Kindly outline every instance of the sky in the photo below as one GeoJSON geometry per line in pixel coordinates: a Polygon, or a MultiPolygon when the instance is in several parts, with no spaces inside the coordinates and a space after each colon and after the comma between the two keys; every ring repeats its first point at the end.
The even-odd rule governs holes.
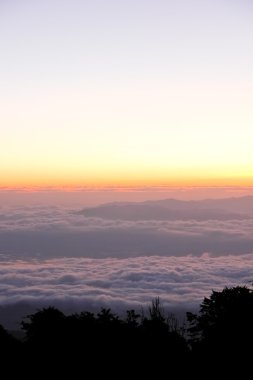
{"type": "Polygon", "coordinates": [[[29,0],[0,0],[0,293],[0,322],[11,327],[32,308],[52,304],[73,311],[107,306],[117,310],[145,305],[158,295],[168,308],[194,308],[214,289],[220,290],[225,286],[252,284],[253,246],[253,157],[252,151],[253,131],[253,2],[249,0],[29,0]]]}
{"type": "Polygon", "coordinates": [[[0,0],[0,187],[59,186],[233,186],[253,186],[253,157],[252,152],[253,130],[253,43],[253,3],[248,0],[167,0],[91,1],[41,0],[10,1],[0,0]]]}

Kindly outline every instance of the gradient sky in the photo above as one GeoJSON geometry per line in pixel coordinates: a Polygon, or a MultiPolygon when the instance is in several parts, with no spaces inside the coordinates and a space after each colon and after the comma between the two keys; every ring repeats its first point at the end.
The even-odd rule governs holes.
{"type": "Polygon", "coordinates": [[[253,185],[253,156],[252,152],[253,132],[253,2],[249,0],[130,0],[126,1],[116,0],[23,0],[1,0],[0,8],[0,186],[59,185],[154,185],[158,184],[189,185],[253,185]]]}

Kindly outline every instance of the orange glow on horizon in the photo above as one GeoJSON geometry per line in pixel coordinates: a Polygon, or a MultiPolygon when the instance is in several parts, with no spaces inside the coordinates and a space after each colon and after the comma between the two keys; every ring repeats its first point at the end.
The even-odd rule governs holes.
{"type": "Polygon", "coordinates": [[[56,187],[73,188],[87,186],[95,188],[114,187],[128,187],[163,186],[172,187],[219,186],[223,187],[230,186],[253,186],[253,170],[251,165],[221,163],[219,166],[216,162],[212,164],[199,163],[194,165],[190,162],[185,165],[180,165],[176,163],[165,160],[160,162],[144,161],[137,160],[136,163],[122,160],[108,162],[101,157],[101,160],[93,161],[82,161],[78,162],[66,161],[32,161],[20,164],[20,166],[7,164],[1,171],[0,183],[0,187],[6,187],[10,188],[21,187],[56,187]]]}
{"type": "Polygon", "coordinates": [[[253,186],[253,176],[226,176],[212,177],[190,176],[191,175],[183,177],[159,178],[140,178],[118,177],[114,178],[110,177],[106,178],[97,178],[84,180],[76,178],[53,178],[41,177],[39,178],[33,177],[11,178],[8,180],[2,178],[0,181],[0,188],[5,188],[12,189],[19,187],[23,187],[27,189],[32,188],[61,188],[70,190],[72,189],[86,187],[99,189],[102,188],[110,188],[153,187],[225,187],[229,186],[242,187],[253,186]]]}
{"type": "Polygon", "coordinates": [[[0,169],[0,188],[71,188],[86,187],[97,188],[144,187],[253,186],[253,156],[252,152],[253,130],[253,53],[251,48],[253,30],[251,2],[205,1],[188,0],[176,1],[161,1],[158,6],[155,1],[123,2],[114,0],[102,1],[99,7],[92,1],[69,1],[62,7],[60,1],[4,1],[4,13],[0,25],[1,35],[5,36],[1,50],[0,91],[1,114],[0,169]]]}

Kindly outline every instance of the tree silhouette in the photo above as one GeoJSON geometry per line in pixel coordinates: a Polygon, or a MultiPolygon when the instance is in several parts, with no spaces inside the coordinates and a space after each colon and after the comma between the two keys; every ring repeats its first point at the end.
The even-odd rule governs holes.
{"type": "Polygon", "coordinates": [[[41,343],[39,344],[46,343],[49,339],[51,343],[54,338],[59,340],[61,332],[64,321],[66,317],[62,312],[57,309],[53,307],[47,307],[49,308],[44,308],[34,314],[26,316],[30,321],[24,322],[26,321],[21,322],[22,329],[26,332],[26,339],[31,342],[34,341],[41,343]]]}
{"type": "Polygon", "coordinates": [[[153,321],[158,321],[162,323],[164,323],[166,318],[165,319],[165,314],[159,297],[157,297],[151,301],[151,306],[148,307],[150,319],[153,321]]]}
{"type": "Polygon", "coordinates": [[[240,367],[240,378],[244,378],[242,374],[242,369],[247,367],[247,363],[251,366],[253,339],[253,291],[244,285],[231,288],[225,288],[221,291],[212,291],[211,295],[203,300],[198,314],[187,313],[188,324],[187,339],[174,315],[166,315],[159,298],[153,299],[146,312],[140,315],[133,309],[127,310],[126,318],[122,319],[109,308],[103,308],[96,314],[87,311],[67,316],[59,310],[53,307],[44,308],[28,316],[21,324],[25,334],[25,341],[18,341],[12,337],[10,333],[0,326],[0,358],[3,363],[2,368],[9,367],[9,375],[14,367],[9,364],[14,361],[19,365],[20,373],[34,376],[30,363],[43,371],[45,378],[53,368],[57,377],[61,368],[68,369],[72,376],[74,370],[89,373],[93,371],[94,377],[101,375],[119,378],[118,367],[124,368],[126,378],[134,373],[143,377],[153,375],[157,377],[163,376],[165,371],[169,372],[176,371],[179,378],[186,373],[204,376],[206,372],[215,374],[222,369],[227,375],[240,367]]]}
{"type": "Polygon", "coordinates": [[[136,313],[134,309],[131,309],[126,311],[127,315],[126,320],[126,324],[129,326],[127,327],[137,328],[139,326],[139,322],[141,315],[136,313]]]}
{"type": "Polygon", "coordinates": [[[239,286],[230,288],[225,287],[221,292],[213,291],[210,297],[204,299],[200,306],[200,310],[199,315],[187,313],[188,320],[190,325],[189,330],[190,340],[196,356],[202,360],[206,358],[208,361],[210,357],[215,358],[216,362],[229,364],[230,368],[235,363],[241,362],[252,356],[253,330],[253,294],[252,290],[245,286],[239,286]]]}

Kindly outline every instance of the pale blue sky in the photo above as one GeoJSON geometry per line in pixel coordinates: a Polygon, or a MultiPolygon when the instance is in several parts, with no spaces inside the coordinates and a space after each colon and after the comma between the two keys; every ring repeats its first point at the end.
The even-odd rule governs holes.
{"type": "Polygon", "coordinates": [[[235,79],[252,76],[252,61],[253,57],[252,38],[253,28],[252,24],[253,4],[248,0],[197,0],[157,1],[132,0],[128,1],[112,0],[103,1],[51,0],[28,0],[24,1],[0,1],[1,60],[1,81],[43,80],[55,83],[59,80],[67,83],[91,80],[117,80],[153,77],[180,78],[194,75],[198,78],[208,75],[215,79],[219,76],[235,79]]]}

